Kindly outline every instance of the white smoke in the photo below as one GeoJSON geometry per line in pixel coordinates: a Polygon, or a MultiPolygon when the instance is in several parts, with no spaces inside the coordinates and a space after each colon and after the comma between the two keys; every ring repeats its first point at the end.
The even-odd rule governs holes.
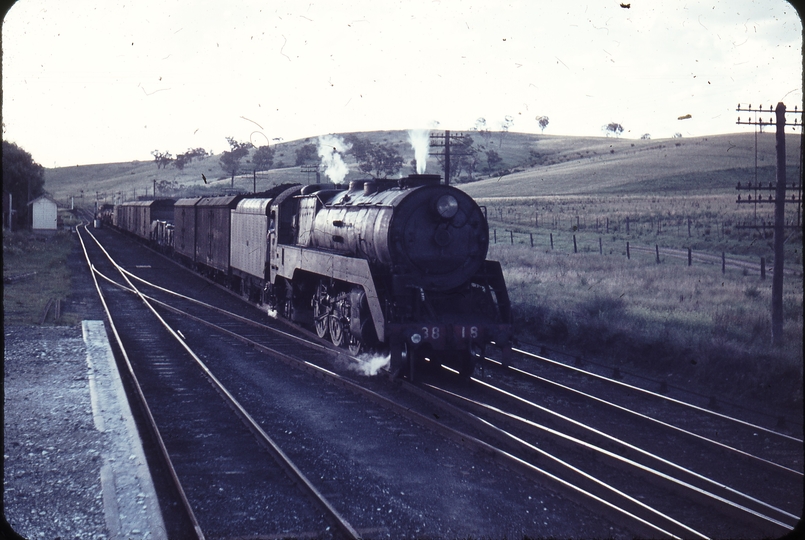
{"type": "Polygon", "coordinates": [[[408,135],[409,141],[415,153],[416,166],[418,174],[422,174],[426,171],[426,166],[429,153],[430,141],[430,129],[416,129],[414,130],[409,130],[408,135]]]}
{"type": "Polygon", "coordinates": [[[382,356],[365,353],[356,357],[358,363],[350,363],[347,367],[351,370],[365,376],[376,376],[380,369],[387,368],[390,366],[390,355],[382,356]]]}
{"type": "Polygon", "coordinates": [[[351,148],[351,144],[346,144],[342,138],[334,135],[325,135],[318,138],[318,153],[325,168],[324,174],[329,178],[332,183],[342,183],[349,171],[348,167],[343,160],[340,154],[345,152],[351,148]]]}

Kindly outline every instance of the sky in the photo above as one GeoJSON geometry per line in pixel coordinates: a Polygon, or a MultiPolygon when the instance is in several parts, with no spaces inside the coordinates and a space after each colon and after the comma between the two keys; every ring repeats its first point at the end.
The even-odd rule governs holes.
{"type": "Polygon", "coordinates": [[[509,115],[513,132],[541,133],[537,117],[549,117],[545,135],[605,136],[603,126],[615,121],[624,127],[623,137],[686,137],[743,131],[752,127],[736,125],[738,104],[802,106],[802,22],[793,7],[783,0],[739,0],[698,2],[692,0],[610,1],[373,0],[285,1],[267,0],[20,0],[8,12],[2,25],[2,138],[20,145],[45,167],[152,159],[152,150],[180,153],[198,147],[217,153],[229,149],[226,136],[260,146],[332,133],[396,129],[472,130],[483,117],[488,129],[498,130],[509,115]]]}

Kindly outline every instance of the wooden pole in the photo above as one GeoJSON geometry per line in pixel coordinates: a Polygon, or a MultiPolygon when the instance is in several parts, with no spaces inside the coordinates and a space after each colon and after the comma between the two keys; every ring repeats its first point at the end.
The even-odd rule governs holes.
{"type": "Polygon", "coordinates": [[[772,304],[771,308],[772,328],[772,343],[777,346],[783,343],[783,280],[784,258],[784,221],[786,166],[785,141],[785,115],[786,107],[781,101],[775,108],[776,118],[777,180],[775,199],[774,230],[774,259],[772,280],[772,304]]]}

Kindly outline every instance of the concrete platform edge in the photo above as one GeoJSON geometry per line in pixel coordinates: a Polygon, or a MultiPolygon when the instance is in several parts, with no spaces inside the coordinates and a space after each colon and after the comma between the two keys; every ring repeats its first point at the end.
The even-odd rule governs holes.
{"type": "Polygon", "coordinates": [[[103,321],[84,320],[82,324],[82,334],[86,345],[93,419],[96,429],[105,434],[107,441],[101,472],[105,519],[111,539],[142,539],[157,540],[168,539],[152,478],[145,457],[142,445],[121,380],[103,321]]]}

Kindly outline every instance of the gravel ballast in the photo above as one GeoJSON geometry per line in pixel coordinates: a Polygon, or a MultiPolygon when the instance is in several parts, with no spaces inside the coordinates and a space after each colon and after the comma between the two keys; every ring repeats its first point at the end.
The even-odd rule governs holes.
{"type": "Polygon", "coordinates": [[[25,538],[97,539],[114,538],[165,538],[164,528],[139,437],[117,373],[102,321],[84,321],[82,327],[5,327],[4,332],[4,516],[9,528],[25,538]]]}

